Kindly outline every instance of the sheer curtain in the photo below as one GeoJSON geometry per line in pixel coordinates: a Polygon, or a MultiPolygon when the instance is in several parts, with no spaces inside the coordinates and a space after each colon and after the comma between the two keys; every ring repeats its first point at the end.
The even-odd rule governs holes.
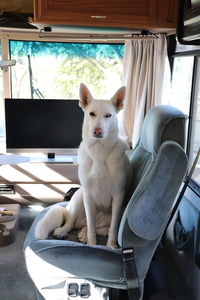
{"type": "Polygon", "coordinates": [[[120,129],[120,135],[133,147],[135,146],[139,138],[142,124],[147,111],[153,106],[161,104],[163,90],[165,69],[167,58],[167,44],[165,35],[159,35],[157,38],[149,36],[136,38],[126,41],[125,46],[124,66],[123,81],[127,88],[122,118],[122,125],[120,129]]]}

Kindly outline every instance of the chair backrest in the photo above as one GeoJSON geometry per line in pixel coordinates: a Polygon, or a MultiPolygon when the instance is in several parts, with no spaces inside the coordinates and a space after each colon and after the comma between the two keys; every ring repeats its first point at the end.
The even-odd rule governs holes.
{"type": "Polygon", "coordinates": [[[144,121],[140,140],[135,148],[130,155],[133,173],[132,186],[132,194],[124,212],[120,225],[118,237],[119,244],[123,247],[133,247],[135,250],[135,256],[139,279],[142,283],[146,275],[150,262],[166,226],[174,201],[179,189],[187,168],[187,158],[183,149],[185,144],[185,132],[186,116],[179,110],[170,106],[157,106],[150,110],[147,114],[144,121]]]}
{"type": "Polygon", "coordinates": [[[140,139],[138,143],[131,153],[130,155],[130,159],[132,166],[133,175],[132,182],[132,187],[134,191],[143,176],[151,166],[154,161],[160,147],[163,142],[171,140],[178,143],[183,149],[185,148],[186,126],[186,115],[179,110],[174,107],[167,105],[160,105],[152,108],[147,114],[144,120],[140,139]]]}

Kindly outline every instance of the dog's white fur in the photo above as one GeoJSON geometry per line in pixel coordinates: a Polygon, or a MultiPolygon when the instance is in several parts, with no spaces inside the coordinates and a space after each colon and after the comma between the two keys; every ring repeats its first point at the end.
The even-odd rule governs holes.
{"type": "Polygon", "coordinates": [[[72,229],[80,229],[78,238],[81,242],[89,244],[96,244],[96,234],[108,235],[107,246],[112,247],[116,247],[117,233],[121,212],[123,198],[127,181],[130,176],[130,166],[128,158],[125,153],[127,146],[118,136],[117,112],[122,108],[125,95],[125,87],[121,87],[110,100],[95,100],[86,86],[83,84],[80,85],[80,99],[79,104],[84,112],[84,119],[82,131],[82,141],[80,145],[78,153],[79,161],[79,176],[81,187],[73,196],[66,208],[58,206],[55,206],[49,209],[44,218],[39,221],[35,233],[37,239],[45,239],[50,232],[54,230],[54,237],[61,238],[67,236],[72,229]]]}

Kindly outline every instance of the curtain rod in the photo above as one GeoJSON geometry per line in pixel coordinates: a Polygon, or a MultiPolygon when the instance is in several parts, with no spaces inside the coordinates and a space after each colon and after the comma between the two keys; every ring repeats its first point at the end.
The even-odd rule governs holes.
{"type": "Polygon", "coordinates": [[[70,40],[121,40],[142,39],[155,39],[159,37],[159,34],[148,33],[146,34],[138,33],[140,34],[96,34],[74,33],[60,33],[44,32],[44,29],[41,29],[39,35],[40,38],[52,38],[70,40]]]}

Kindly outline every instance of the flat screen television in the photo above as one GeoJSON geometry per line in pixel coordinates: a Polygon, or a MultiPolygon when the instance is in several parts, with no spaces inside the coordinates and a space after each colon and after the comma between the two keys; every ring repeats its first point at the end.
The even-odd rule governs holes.
{"type": "Polygon", "coordinates": [[[68,154],[76,154],[81,140],[82,132],[83,112],[78,104],[78,100],[74,100],[36,99],[5,99],[5,113],[6,135],[6,151],[9,153],[37,153],[46,154],[50,153],[67,155],[68,154]]]}

